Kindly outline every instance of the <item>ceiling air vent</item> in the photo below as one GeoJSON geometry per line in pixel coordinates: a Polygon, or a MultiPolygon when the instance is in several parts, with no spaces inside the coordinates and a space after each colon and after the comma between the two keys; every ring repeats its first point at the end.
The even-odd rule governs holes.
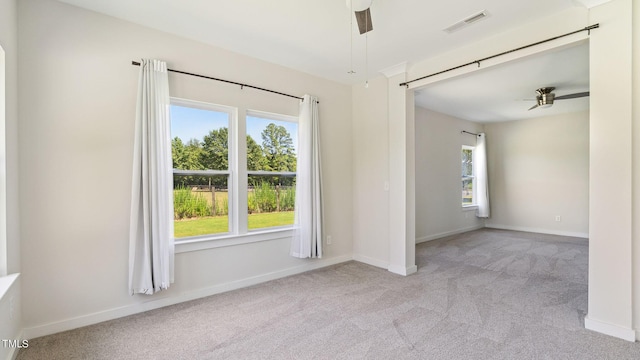
{"type": "Polygon", "coordinates": [[[484,10],[480,12],[472,15],[462,20],[457,22],[446,28],[443,31],[450,33],[454,32],[485,18],[488,16],[488,13],[484,10]]]}

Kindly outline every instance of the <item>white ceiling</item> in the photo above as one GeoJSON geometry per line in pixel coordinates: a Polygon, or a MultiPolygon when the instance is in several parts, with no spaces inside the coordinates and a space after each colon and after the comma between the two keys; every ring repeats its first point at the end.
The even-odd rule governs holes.
{"type": "MultiPolygon", "coordinates": [[[[592,6],[605,0],[458,0],[436,1],[414,0],[373,0],[371,11],[374,30],[368,34],[368,69],[365,69],[365,37],[357,33],[355,19],[352,29],[350,24],[352,17],[345,0],[58,0],[60,1],[209,44],[325,78],[348,84],[364,83],[365,79],[379,76],[379,71],[404,62],[413,63],[494,35],[506,30],[559,12],[574,6],[592,6]],[[488,14],[487,18],[452,33],[445,33],[443,29],[483,10],[488,14]],[[357,74],[349,75],[351,56],[350,33],[353,37],[353,68],[357,74]]],[[[547,56],[481,72],[476,75],[436,84],[422,91],[417,101],[424,106],[465,119],[484,122],[510,120],[539,114],[524,111],[534,102],[515,103],[514,99],[535,98],[535,88],[543,86],[557,86],[556,96],[588,88],[588,65],[578,63],[586,50],[582,48],[547,56]]],[[[559,101],[550,109],[540,110],[549,114],[560,110],[566,106],[559,101]]],[[[565,100],[567,107],[587,103],[587,99],[565,100]]]]}
{"type": "Polygon", "coordinates": [[[355,75],[349,75],[350,65],[350,25],[351,13],[343,0],[93,0],[60,0],[60,1],[189,38],[332,80],[352,84],[365,81],[365,75],[377,76],[379,71],[406,61],[412,63],[547,16],[574,6],[583,6],[572,0],[458,0],[436,1],[414,0],[373,0],[371,11],[374,30],[368,34],[369,70],[365,72],[365,38],[353,28],[354,44],[353,52],[355,75]],[[450,34],[442,30],[459,21],[485,9],[489,16],[473,25],[450,34]]]}

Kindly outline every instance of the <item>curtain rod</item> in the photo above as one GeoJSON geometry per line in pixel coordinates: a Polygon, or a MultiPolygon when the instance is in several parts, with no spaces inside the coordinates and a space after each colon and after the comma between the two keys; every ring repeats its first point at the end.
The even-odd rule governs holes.
{"type": "Polygon", "coordinates": [[[408,87],[410,83],[428,78],[437,75],[441,74],[464,67],[475,64],[479,67],[481,62],[517,51],[521,50],[538,45],[571,35],[581,32],[586,31],[590,32],[593,29],[599,28],[599,23],[598,23],[578,30],[561,35],[550,38],[527,45],[490,56],[474,61],[438,72],[415,79],[404,82],[399,84],[400,86],[404,86],[408,87]]]}
{"type": "MultiPolygon", "coordinates": [[[[166,69],[170,72],[193,76],[213,80],[241,86],[241,88],[246,87],[276,94],[289,97],[301,100],[304,98],[296,96],[276,91],[259,87],[227,80],[212,77],[178,70],[170,69],[166,69]]],[[[140,62],[132,61],[132,65],[136,66],[140,66],[140,62]]]]}
{"type": "Polygon", "coordinates": [[[463,130],[462,129],[461,133],[464,133],[476,136],[480,135],[479,134],[470,132],[463,130]]]}

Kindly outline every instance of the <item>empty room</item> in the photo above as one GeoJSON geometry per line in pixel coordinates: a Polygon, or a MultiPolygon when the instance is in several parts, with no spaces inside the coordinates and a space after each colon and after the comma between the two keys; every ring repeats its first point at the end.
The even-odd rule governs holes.
{"type": "Polygon", "coordinates": [[[246,358],[487,359],[638,359],[640,354],[640,173],[640,112],[640,6],[632,0],[457,1],[439,4],[424,1],[358,0],[304,1],[0,0],[0,303],[0,359],[242,359],[246,358]]]}

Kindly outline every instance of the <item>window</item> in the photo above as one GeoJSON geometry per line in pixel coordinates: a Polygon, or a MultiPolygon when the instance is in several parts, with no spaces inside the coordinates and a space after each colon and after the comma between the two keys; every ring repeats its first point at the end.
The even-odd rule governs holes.
{"type": "Polygon", "coordinates": [[[196,238],[204,239],[243,235],[253,231],[275,228],[290,228],[293,223],[293,210],[295,203],[296,156],[297,142],[297,117],[252,111],[241,114],[237,108],[172,98],[171,113],[171,125],[174,197],[174,237],[178,240],[196,238]]]}
{"type": "Polygon", "coordinates": [[[230,108],[180,100],[172,100],[171,111],[171,123],[174,199],[174,234],[175,238],[227,233],[231,231],[231,222],[229,221],[230,185],[229,178],[231,174],[230,165],[233,161],[229,147],[230,131],[235,111],[230,108]]]}
{"type": "MultiPolygon", "coordinates": [[[[0,169],[0,216],[5,217],[0,220],[0,277],[8,274],[8,266],[6,226],[6,157],[6,150],[5,146],[6,142],[5,133],[3,130],[0,136],[0,158],[2,158],[3,168],[0,169]]],[[[5,126],[5,53],[2,47],[0,45],[0,125],[4,130],[5,126]]]]}
{"type": "Polygon", "coordinates": [[[462,195],[462,206],[475,206],[475,174],[473,164],[473,156],[474,148],[470,146],[463,145],[461,153],[461,173],[462,195]]]}
{"type": "Polygon", "coordinates": [[[248,186],[247,192],[248,200],[248,229],[253,230],[268,227],[292,225],[294,220],[297,140],[297,118],[256,112],[249,112],[246,118],[247,138],[247,164],[248,186]]]}

